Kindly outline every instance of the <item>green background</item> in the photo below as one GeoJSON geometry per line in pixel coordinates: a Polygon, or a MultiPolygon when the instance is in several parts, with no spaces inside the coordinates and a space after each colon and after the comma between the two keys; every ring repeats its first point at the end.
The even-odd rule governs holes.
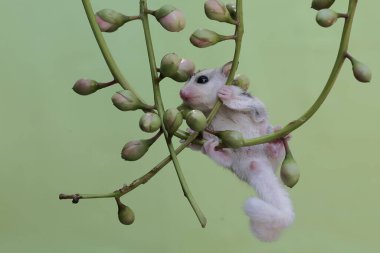
{"type": "MultiPolygon", "coordinates": [[[[138,162],[128,163],[120,159],[120,150],[127,140],[149,136],[140,132],[137,122],[142,112],[122,113],[113,107],[109,97],[120,87],[112,87],[88,97],[81,97],[72,92],[71,87],[78,78],[87,77],[108,82],[111,78],[93,37],[80,1],[42,1],[0,0],[1,29],[0,54],[0,252],[93,252],[157,252],[162,253],[177,252],[293,252],[379,252],[379,203],[380,169],[379,150],[380,68],[379,1],[359,1],[349,52],[373,68],[372,84],[359,84],[352,76],[350,63],[346,63],[329,98],[311,121],[293,133],[292,149],[302,172],[302,179],[291,192],[297,215],[296,223],[277,242],[269,244],[259,242],[250,234],[247,218],[240,207],[253,193],[252,189],[199,153],[186,150],[180,157],[190,188],[208,218],[208,228],[202,229],[182,193],[173,166],[168,166],[150,182],[127,195],[124,201],[134,209],[137,218],[133,227],[118,224],[114,199],[83,201],[74,207],[69,201],[58,201],[58,193],[99,193],[111,191],[145,173],[168,152],[162,140],[153,147],[148,155],[138,162]]],[[[322,29],[314,21],[315,11],[310,8],[310,1],[257,0],[245,2],[246,31],[239,71],[251,78],[251,92],[266,102],[273,124],[284,125],[301,115],[315,100],[327,79],[336,55],[342,27],[342,19],[330,29],[322,29]]],[[[171,1],[149,1],[152,10],[170,2],[186,12],[188,26],[180,33],[167,33],[151,18],[157,60],[170,51],[196,61],[197,69],[219,66],[232,59],[233,43],[226,42],[207,49],[194,48],[188,41],[189,34],[199,27],[206,27],[228,35],[234,30],[232,26],[208,21],[203,12],[203,1],[171,1]]],[[[140,22],[133,22],[113,35],[105,35],[115,57],[128,79],[148,101],[152,101],[147,58],[140,22]]],[[[137,13],[139,1],[121,0],[106,1],[94,0],[95,10],[108,7],[133,15],[137,13]]],[[[162,86],[166,107],[173,107],[180,103],[178,92],[181,86],[168,80],[162,86]]],[[[346,10],[348,0],[337,0],[334,9],[342,12],[346,10]]]]}

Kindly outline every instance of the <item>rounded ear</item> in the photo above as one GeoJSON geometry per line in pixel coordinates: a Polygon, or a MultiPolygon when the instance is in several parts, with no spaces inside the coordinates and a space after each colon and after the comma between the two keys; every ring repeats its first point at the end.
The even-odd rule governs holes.
{"type": "Polygon", "coordinates": [[[255,122],[259,123],[263,121],[267,118],[267,112],[264,104],[260,101],[255,101],[253,106],[251,107],[254,109],[252,113],[253,114],[253,118],[255,122]]]}
{"type": "Polygon", "coordinates": [[[234,62],[231,61],[229,62],[224,65],[223,66],[221,69],[221,71],[225,77],[229,77],[228,76],[230,73],[232,67],[232,63],[234,62]]]}

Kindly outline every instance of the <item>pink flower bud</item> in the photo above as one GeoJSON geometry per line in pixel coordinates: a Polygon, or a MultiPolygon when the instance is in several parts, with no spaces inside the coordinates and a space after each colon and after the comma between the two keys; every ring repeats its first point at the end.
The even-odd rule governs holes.
{"type": "Polygon", "coordinates": [[[323,27],[329,27],[333,25],[337,20],[339,17],[338,13],[335,12],[335,11],[328,9],[322,9],[317,13],[316,20],[319,25],[323,27]]]}
{"type": "Polygon", "coordinates": [[[311,7],[316,10],[328,9],[329,8],[334,4],[335,0],[314,0],[312,1],[312,5],[311,7]]]}
{"type": "Polygon", "coordinates": [[[163,122],[166,129],[169,134],[172,135],[176,132],[181,125],[183,121],[183,118],[181,113],[176,108],[172,108],[167,110],[166,110],[163,116],[163,122]]]}
{"type": "Polygon", "coordinates": [[[153,132],[157,131],[161,126],[161,120],[159,116],[155,113],[147,112],[149,113],[146,113],[140,118],[139,123],[140,128],[142,131],[150,133],[153,132]]]}
{"type": "Polygon", "coordinates": [[[89,95],[96,92],[98,89],[98,84],[96,81],[88,79],[80,79],[74,84],[73,88],[74,92],[75,92],[80,95],[89,95]]]}
{"type": "Polygon", "coordinates": [[[124,160],[130,161],[134,161],[138,160],[146,154],[153,142],[149,139],[150,140],[134,140],[129,142],[124,146],[122,150],[121,155],[124,160]]]}
{"type": "Polygon", "coordinates": [[[213,31],[206,29],[198,29],[191,35],[190,40],[193,45],[200,48],[203,48],[211,46],[221,41],[222,40],[222,36],[213,31]]]}
{"type": "Polygon", "coordinates": [[[212,20],[216,20],[216,21],[233,23],[234,21],[231,16],[228,10],[224,4],[218,0],[209,0],[205,2],[204,7],[205,13],[208,18],[212,20]]]}
{"type": "Polygon", "coordinates": [[[171,78],[176,81],[179,82],[184,82],[190,79],[191,76],[193,75],[195,70],[195,66],[193,62],[187,59],[182,59],[179,65],[178,70],[171,78]]]}
{"type": "Polygon", "coordinates": [[[179,65],[181,61],[181,58],[179,57],[174,53],[170,53],[168,54],[167,54],[162,58],[160,66],[160,72],[163,76],[167,77],[171,77],[172,76],[178,71],[179,65]]]}
{"type": "Polygon", "coordinates": [[[353,72],[356,79],[361,82],[366,83],[370,82],[372,78],[372,73],[369,67],[363,63],[361,62],[355,61],[355,63],[353,65],[353,72]]]}
{"type": "Polygon", "coordinates": [[[288,149],[286,153],[286,155],[281,167],[280,174],[282,180],[285,185],[291,188],[295,186],[299,180],[300,176],[300,172],[296,163],[289,149],[288,149]]]}
{"type": "Polygon", "coordinates": [[[154,15],[160,24],[167,30],[171,32],[178,32],[184,29],[186,23],[184,15],[181,11],[170,5],[164,5],[164,6],[157,10],[154,15]]]}
{"type": "Polygon", "coordinates": [[[98,24],[102,32],[113,32],[130,20],[129,17],[126,16],[120,13],[110,9],[104,9],[96,13],[96,21],[98,24]]]}
{"type": "Polygon", "coordinates": [[[112,101],[116,108],[117,107],[119,110],[124,111],[131,111],[143,108],[144,106],[142,103],[131,91],[127,90],[123,90],[116,93],[112,96],[112,101]]]}

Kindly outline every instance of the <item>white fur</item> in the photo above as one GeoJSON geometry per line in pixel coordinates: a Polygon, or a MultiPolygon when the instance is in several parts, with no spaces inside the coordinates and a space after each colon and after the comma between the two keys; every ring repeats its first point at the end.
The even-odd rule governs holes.
{"type": "MultiPolygon", "coordinates": [[[[207,140],[201,150],[218,164],[231,170],[242,180],[248,183],[257,193],[257,197],[249,198],[244,205],[244,210],[250,219],[251,230],[258,239],[269,242],[278,239],[283,230],[292,224],[295,215],[290,199],[283,185],[275,174],[276,169],[284,158],[285,154],[283,143],[271,143],[235,149],[214,150],[219,143],[218,138],[204,132],[203,137],[207,140]]],[[[186,94],[185,104],[191,107],[203,111],[207,115],[219,97],[224,104],[208,128],[213,131],[234,130],[241,132],[245,138],[254,138],[272,132],[273,128],[268,122],[265,106],[258,98],[249,96],[238,87],[224,85],[229,66],[225,65],[222,69],[205,70],[198,73],[182,88],[182,92],[186,94]],[[209,82],[205,84],[197,84],[196,79],[203,74],[209,78],[209,82]]]]}

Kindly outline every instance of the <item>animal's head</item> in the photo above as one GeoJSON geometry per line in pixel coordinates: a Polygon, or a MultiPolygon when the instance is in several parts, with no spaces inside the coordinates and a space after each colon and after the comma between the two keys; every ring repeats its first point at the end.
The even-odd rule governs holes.
{"type": "Polygon", "coordinates": [[[214,105],[217,101],[217,93],[220,88],[225,84],[231,69],[232,63],[230,62],[220,68],[212,69],[208,69],[200,71],[194,74],[191,78],[180,91],[180,95],[185,105],[186,105],[194,109],[197,109],[201,111],[206,112],[210,111],[214,105]]]}

